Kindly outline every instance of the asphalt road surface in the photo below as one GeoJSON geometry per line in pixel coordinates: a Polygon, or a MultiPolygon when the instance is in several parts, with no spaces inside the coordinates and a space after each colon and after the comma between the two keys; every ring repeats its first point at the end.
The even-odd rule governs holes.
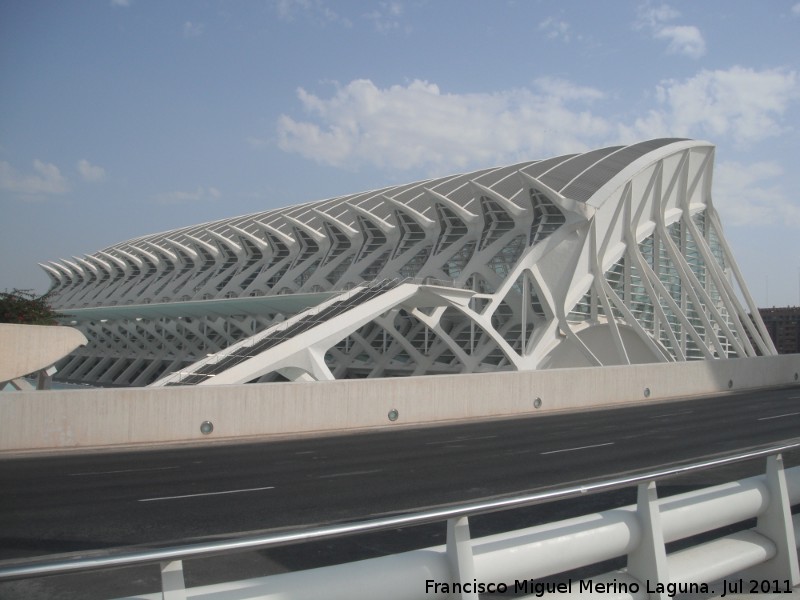
{"type": "MultiPolygon", "coordinates": [[[[508,419],[434,427],[388,429],[370,433],[241,444],[231,443],[140,451],[5,458],[0,463],[0,560],[182,539],[193,537],[351,520],[548,487],[661,466],[800,436],[800,386],[772,390],[740,393],[630,407],[508,419]]],[[[295,549],[291,568],[313,565],[313,553],[325,554],[318,544],[316,549],[295,549]]],[[[66,598],[87,596],[59,595],[51,589],[41,597],[66,598]]],[[[429,543],[442,543],[438,528],[429,543]]]]}

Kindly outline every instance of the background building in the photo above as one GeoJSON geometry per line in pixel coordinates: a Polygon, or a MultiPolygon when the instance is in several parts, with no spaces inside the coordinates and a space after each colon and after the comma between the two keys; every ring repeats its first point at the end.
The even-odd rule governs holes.
{"type": "Polygon", "coordinates": [[[786,307],[774,308],[759,308],[759,313],[779,354],[800,353],[800,307],[786,307]]]}
{"type": "Polygon", "coordinates": [[[728,358],[776,353],[762,321],[748,318],[755,308],[725,240],[711,198],[714,146],[693,140],[659,139],[396,186],[131,239],[84,257],[55,261],[43,266],[52,279],[56,306],[91,342],[60,365],[60,379],[99,385],[197,384],[392,376],[551,368],[728,358]]]}

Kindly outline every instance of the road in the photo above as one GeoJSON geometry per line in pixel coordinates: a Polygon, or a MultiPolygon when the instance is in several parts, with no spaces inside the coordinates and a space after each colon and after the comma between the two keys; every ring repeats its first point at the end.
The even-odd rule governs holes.
{"type": "Polygon", "coordinates": [[[545,487],[652,467],[800,436],[800,387],[794,387],[624,408],[421,428],[400,428],[370,433],[243,444],[215,444],[199,447],[9,459],[0,460],[0,559],[181,539],[189,537],[348,520],[545,487]]]}
{"type": "MultiPolygon", "coordinates": [[[[800,386],[622,408],[420,428],[395,428],[369,433],[279,441],[94,454],[73,454],[0,460],[0,560],[265,529],[354,519],[610,476],[792,438],[800,435],[800,386]]],[[[403,530],[185,562],[185,583],[190,587],[356,560],[444,543],[444,526],[437,524],[403,530]]],[[[37,598],[52,600],[101,600],[161,590],[157,564],[133,568],[0,583],[0,597],[6,600],[37,598]]],[[[636,491],[631,489],[469,519],[475,537],[632,503],[636,491]]],[[[659,493],[665,495],[763,472],[763,460],[661,483],[659,493]]],[[[800,464],[800,451],[786,456],[788,465],[800,464]]]]}

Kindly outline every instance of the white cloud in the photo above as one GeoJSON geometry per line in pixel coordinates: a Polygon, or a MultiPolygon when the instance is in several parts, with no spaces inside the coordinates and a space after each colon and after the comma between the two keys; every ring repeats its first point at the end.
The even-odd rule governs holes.
{"type": "Polygon", "coordinates": [[[602,91],[555,78],[537,78],[533,86],[490,93],[462,94],[443,93],[436,84],[418,80],[381,89],[369,80],[356,80],[337,88],[327,99],[299,88],[298,95],[304,118],[282,115],[277,124],[278,146],[285,151],[299,154],[321,163],[355,170],[363,165],[396,169],[424,168],[433,174],[462,169],[481,164],[495,164],[583,150],[611,143],[628,143],[654,137],[702,138],[743,147],[786,132],[783,118],[790,105],[800,100],[800,80],[796,72],[783,69],[756,70],[736,67],[727,70],[701,71],[688,79],[662,81],[653,92],[654,102],[649,111],[615,120],[606,115],[608,98],[602,91]]]}
{"type": "Polygon", "coordinates": [[[278,13],[279,17],[288,21],[293,20],[296,13],[300,11],[307,10],[311,5],[311,0],[278,0],[275,3],[275,9],[278,13]]]}
{"type": "Polygon", "coordinates": [[[194,191],[174,191],[157,194],[154,199],[159,203],[170,204],[179,204],[212,201],[218,200],[221,196],[220,191],[214,187],[208,187],[198,186],[194,191]]]}
{"type": "Polygon", "coordinates": [[[35,174],[22,174],[6,161],[0,161],[0,189],[28,195],[51,194],[61,194],[67,192],[69,188],[68,182],[61,174],[59,169],[55,165],[35,159],[33,163],[35,174]]]}
{"type": "Polygon", "coordinates": [[[538,24],[538,29],[543,32],[548,39],[559,39],[567,43],[571,41],[571,28],[568,22],[554,17],[549,17],[538,24]]]}
{"type": "Polygon", "coordinates": [[[201,36],[204,32],[205,27],[204,24],[188,21],[183,24],[183,34],[185,38],[197,37],[201,36]]]}
{"type": "Polygon", "coordinates": [[[719,162],[715,168],[713,196],[714,204],[722,216],[722,221],[728,226],[756,226],[782,224],[792,227],[800,227],[800,205],[789,200],[778,182],[783,177],[783,170],[777,163],[763,162],[747,165],[734,162],[719,162]]]}
{"type": "Polygon", "coordinates": [[[365,164],[396,169],[423,167],[434,172],[464,168],[477,163],[488,164],[512,161],[517,159],[584,150],[606,138],[612,131],[612,124],[580,107],[572,108],[571,103],[580,105],[602,97],[599,91],[555,79],[541,79],[536,82],[536,90],[518,89],[489,94],[443,94],[435,84],[418,80],[382,89],[369,80],[356,80],[338,89],[330,99],[323,99],[300,88],[298,97],[309,120],[300,121],[282,114],[277,125],[279,146],[284,151],[297,153],[322,163],[354,169],[365,164]]]}
{"type": "Polygon", "coordinates": [[[791,9],[792,14],[796,16],[800,16],[800,2],[797,2],[799,3],[794,4],[791,9]]]}
{"type": "Polygon", "coordinates": [[[652,6],[649,2],[640,6],[637,10],[637,20],[635,24],[636,28],[650,28],[655,29],[665,22],[673,20],[680,16],[680,12],[668,5],[664,4],[657,6],[652,6]]]}
{"type": "Polygon", "coordinates": [[[277,12],[282,19],[289,20],[293,20],[298,12],[306,11],[309,10],[312,4],[311,0],[278,0],[275,4],[277,12]]]}
{"type": "Polygon", "coordinates": [[[631,127],[621,127],[624,139],[670,135],[693,137],[707,137],[716,140],[729,135],[737,145],[741,146],[781,134],[785,130],[780,120],[791,103],[800,99],[800,82],[796,72],[783,69],[771,69],[759,71],[738,66],[727,70],[701,71],[693,77],[683,81],[665,80],[657,88],[658,107],[651,110],[646,116],[638,118],[631,127]]]}
{"type": "Polygon", "coordinates": [[[346,27],[352,27],[352,22],[348,19],[340,15],[333,10],[322,0],[277,0],[275,3],[276,10],[280,18],[287,21],[293,21],[299,17],[304,17],[318,24],[323,25],[327,23],[336,23],[346,27]]]}
{"type": "Polygon", "coordinates": [[[665,39],[669,41],[667,52],[671,54],[683,55],[696,59],[702,57],[706,52],[705,41],[699,29],[694,26],[665,26],[658,29],[654,34],[657,39],[665,39]]]}
{"type": "Polygon", "coordinates": [[[104,180],[106,175],[104,168],[91,164],[87,159],[82,159],[77,164],[77,169],[84,181],[91,182],[98,182],[104,180]]]}
{"type": "Polygon", "coordinates": [[[110,0],[110,2],[111,6],[120,7],[129,7],[131,2],[130,0],[110,0]]]}
{"type": "Polygon", "coordinates": [[[372,22],[376,30],[381,33],[387,33],[401,29],[402,25],[401,17],[404,11],[403,5],[399,2],[380,2],[375,9],[364,15],[364,18],[372,22]]]}
{"type": "Polygon", "coordinates": [[[698,27],[691,25],[670,25],[666,23],[680,17],[680,13],[669,5],[664,4],[654,7],[648,3],[639,7],[637,20],[633,27],[640,29],[648,29],[655,39],[668,41],[667,53],[686,56],[690,58],[697,59],[705,55],[706,51],[706,46],[704,38],[698,27]]]}

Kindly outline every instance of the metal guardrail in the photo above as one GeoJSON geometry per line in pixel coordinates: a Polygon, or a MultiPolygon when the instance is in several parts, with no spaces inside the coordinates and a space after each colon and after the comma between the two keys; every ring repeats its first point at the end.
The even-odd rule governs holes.
{"type": "Polygon", "coordinates": [[[700,461],[669,466],[589,483],[554,488],[514,496],[485,499],[434,509],[356,522],[297,529],[281,532],[239,536],[228,539],[144,549],[127,547],[111,549],[69,558],[38,557],[31,559],[17,559],[0,562],[0,581],[82,572],[156,563],[167,564],[182,560],[263,549],[395,529],[444,521],[453,522],[465,517],[519,508],[655,482],[681,475],[763,457],[773,457],[787,451],[800,448],[800,437],[764,447],[757,447],[700,461]]]}

